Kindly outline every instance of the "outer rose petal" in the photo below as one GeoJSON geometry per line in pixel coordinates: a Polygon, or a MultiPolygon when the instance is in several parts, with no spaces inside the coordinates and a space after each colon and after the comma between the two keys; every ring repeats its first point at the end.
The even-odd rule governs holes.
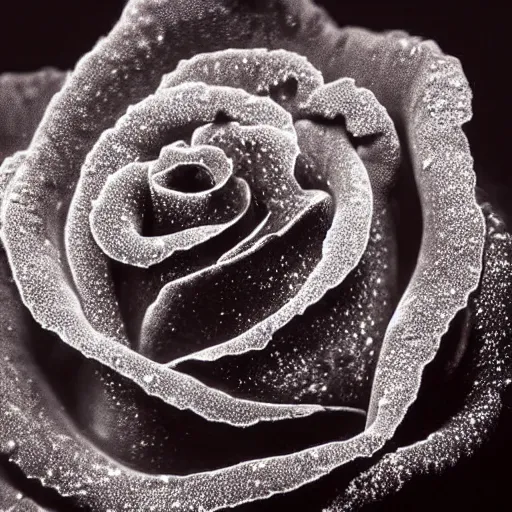
{"type": "Polygon", "coordinates": [[[458,310],[466,305],[469,295],[478,285],[482,262],[484,222],[475,198],[475,180],[469,146],[460,126],[471,117],[470,90],[457,59],[443,55],[435,43],[422,42],[403,33],[374,34],[363,29],[345,29],[346,38],[343,56],[330,62],[329,72],[334,72],[337,62],[337,74],[352,76],[357,85],[369,88],[387,109],[397,126],[403,129],[410,152],[423,215],[423,239],[416,269],[388,328],[377,367],[366,426],[391,433],[398,426],[418,391],[423,368],[435,355],[442,337],[458,310]]]}
{"type": "Polygon", "coordinates": [[[6,156],[27,147],[43,115],[48,103],[52,97],[62,86],[67,74],[57,70],[48,68],[34,73],[7,73],[0,76],[0,164],[6,156]]]}
{"type": "MultiPolygon", "coordinates": [[[[66,77],[67,73],[52,69],[46,69],[33,73],[6,73],[0,76],[0,164],[7,157],[18,151],[27,147],[43,115],[48,103],[52,97],[62,86],[66,77]]],[[[24,497],[18,490],[12,487],[10,482],[4,478],[0,469],[0,510],[35,512],[44,510],[24,497]]],[[[8,167],[0,175],[0,194],[2,194],[7,186],[18,162],[24,158],[21,155],[15,158],[13,168],[8,167]]]]}
{"type": "Polygon", "coordinates": [[[463,368],[464,374],[456,376],[464,382],[469,391],[464,398],[462,405],[444,425],[426,438],[387,454],[371,467],[352,481],[346,490],[327,510],[331,512],[351,512],[371,503],[384,500],[395,494],[415,478],[428,475],[441,475],[461,461],[474,455],[490,437],[498,422],[503,409],[503,394],[512,376],[512,351],[510,345],[512,330],[510,298],[512,294],[512,276],[510,270],[510,262],[512,254],[512,238],[489,205],[485,205],[487,231],[482,280],[479,288],[471,298],[471,323],[473,332],[470,349],[471,359],[463,368]]]}

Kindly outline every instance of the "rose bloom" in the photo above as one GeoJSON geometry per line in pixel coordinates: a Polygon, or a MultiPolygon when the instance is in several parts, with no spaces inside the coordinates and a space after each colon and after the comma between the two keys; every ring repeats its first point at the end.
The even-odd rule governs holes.
{"type": "Polygon", "coordinates": [[[472,156],[461,126],[471,118],[471,92],[458,59],[444,54],[437,44],[400,32],[374,33],[360,28],[340,28],[310,0],[130,0],[112,31],[67,74],[48,69],[33,74],[0,76],[1,306],[0,313],[0,510],[170,511],[269,510],[353,511],[378,503],[391,507],[396,494],[412,482],[448,475],[479,453],[496,428],[510,374],[510,238],[501,219],[476,191],[472,156]]]}

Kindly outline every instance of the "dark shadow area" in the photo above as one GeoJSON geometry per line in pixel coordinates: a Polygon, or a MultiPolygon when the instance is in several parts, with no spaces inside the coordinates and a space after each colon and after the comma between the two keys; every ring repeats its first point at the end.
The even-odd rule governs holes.
{"type": "Polygon", "coordinates": [[[165,172],[161,184],[169,189],[184,193],[194,193],[206,191],[216,185],[212,174],[205,166],[190,164],[182,164],[165,172]]]}
{"type": "Polygon", "coordinates": [[[82,435],[115,460],[139,471],[157,474],[186,474],[217,469],[248,460],[287,454],[335,440],[347,439],[360,432],[364,426],[365,416],[356,412],[329,410],[306,417],[274,422],[264,422],[244,428],[207,420],[187,410],[181,411],[154,397],[146,395],[137,385],[92,360],[88,360],[52,335],[32,346],[32,352],[41,372],[41,379],[49,383],[56,396],[65,408],[66,413],[82,435]]]}
{"type": "Polygon", "coordinates": [[[22,494],[26,498],[31,500],[35,503],[49,512],[90,512],[90,508],[78,506],[74,499],[61,497],[58,492],[42,485],[41,481],[34,479],[28,479],[15,463],[10,462],[7,456],[0,455],[0,477],[10,484],[22,494]]]}
{"type": "Polygon", "coordinates": [[[290,77],[285,81],[269,87],[268,95],[275,101],[280,104],[291,100],[296,96],[298,89],[298,80],[294,77],[290,77]]]}

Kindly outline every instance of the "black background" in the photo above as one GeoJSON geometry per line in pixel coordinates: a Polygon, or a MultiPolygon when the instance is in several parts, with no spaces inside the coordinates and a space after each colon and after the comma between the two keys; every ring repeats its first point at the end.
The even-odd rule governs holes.
{"type": "MultiPolygon", "coordinates": [[[[324,0],[318,3],[324,4],[341,25],[359,25],[378,30],[389,29],[403,29],[413,34],[436,40],[444,51],[460,59],[474,94],[473,102],[474,116],[465,128],[471,145],[480,184],[497,203],[507,218],[511,221],[512,203],[512,173],[508,173],[509,126],[512,113],[508,75],[510,64],[510,46],[506,24],[510,18],[510,8],[467,2],[463,7],[444,2],[420,1],[400,2],[324,0]]],[[[37,0],[11,1],[6,5],[4,0],[0,9],[0,71],[33,71],[45,66],[52,66],[62,69],[72,69],[78,58],[92,47],[99,37],[107,33],[119,16],[124,4],[124,0],[37,0]]],[[[444,493],[440,499],[415,501],[413,487],[406,492],[405,505],[393,505],[386,510],[430,510],[433,505],[438,510],[508,510],[512,508],[507,498],[512,450],[512,399],[509,399],[496,439],[484,451],[480,458],[459,475],[450,477],[447,484],[432,488],[432,494],[444,493]]]]}

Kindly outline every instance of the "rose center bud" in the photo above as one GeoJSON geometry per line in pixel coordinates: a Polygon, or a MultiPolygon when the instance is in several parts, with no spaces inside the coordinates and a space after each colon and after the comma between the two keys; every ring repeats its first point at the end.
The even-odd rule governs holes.
{"type": "Polygon", "coordinates": [[[244,212],[248,204],[249,192],[246,185],[237,179],[230,180],[232,173],[232,163],[220,149],[209,146],[198,146],[188,147],[185,143],[180,141],[163,149],[158,160],[150,164],[148,174],[153,213],[152,218],[154,223],[151,234],[162,235],[188,230],[190,237],[199,236],[196,240],[204,239],[206,235],[211,236],[219,232],[239,216],[240,210],[244,212]],[[203,236],[192,230],[204,225],[203,236]]]}
{"type": "Polygon", "coordinates": [[[148,163],[127,165],[109,178],[91,214],[91,230],[99,246],[114,260],[139,267],[148,267],[164,260],[177,251],[189,249],[220,233],[236,222],[245,214],[250,202],[250,191],[246,183],[232,176],[232,163],[219,148],[204,146],[188,147],[182,140],[162,149],[159,159],[148,163]]]}

